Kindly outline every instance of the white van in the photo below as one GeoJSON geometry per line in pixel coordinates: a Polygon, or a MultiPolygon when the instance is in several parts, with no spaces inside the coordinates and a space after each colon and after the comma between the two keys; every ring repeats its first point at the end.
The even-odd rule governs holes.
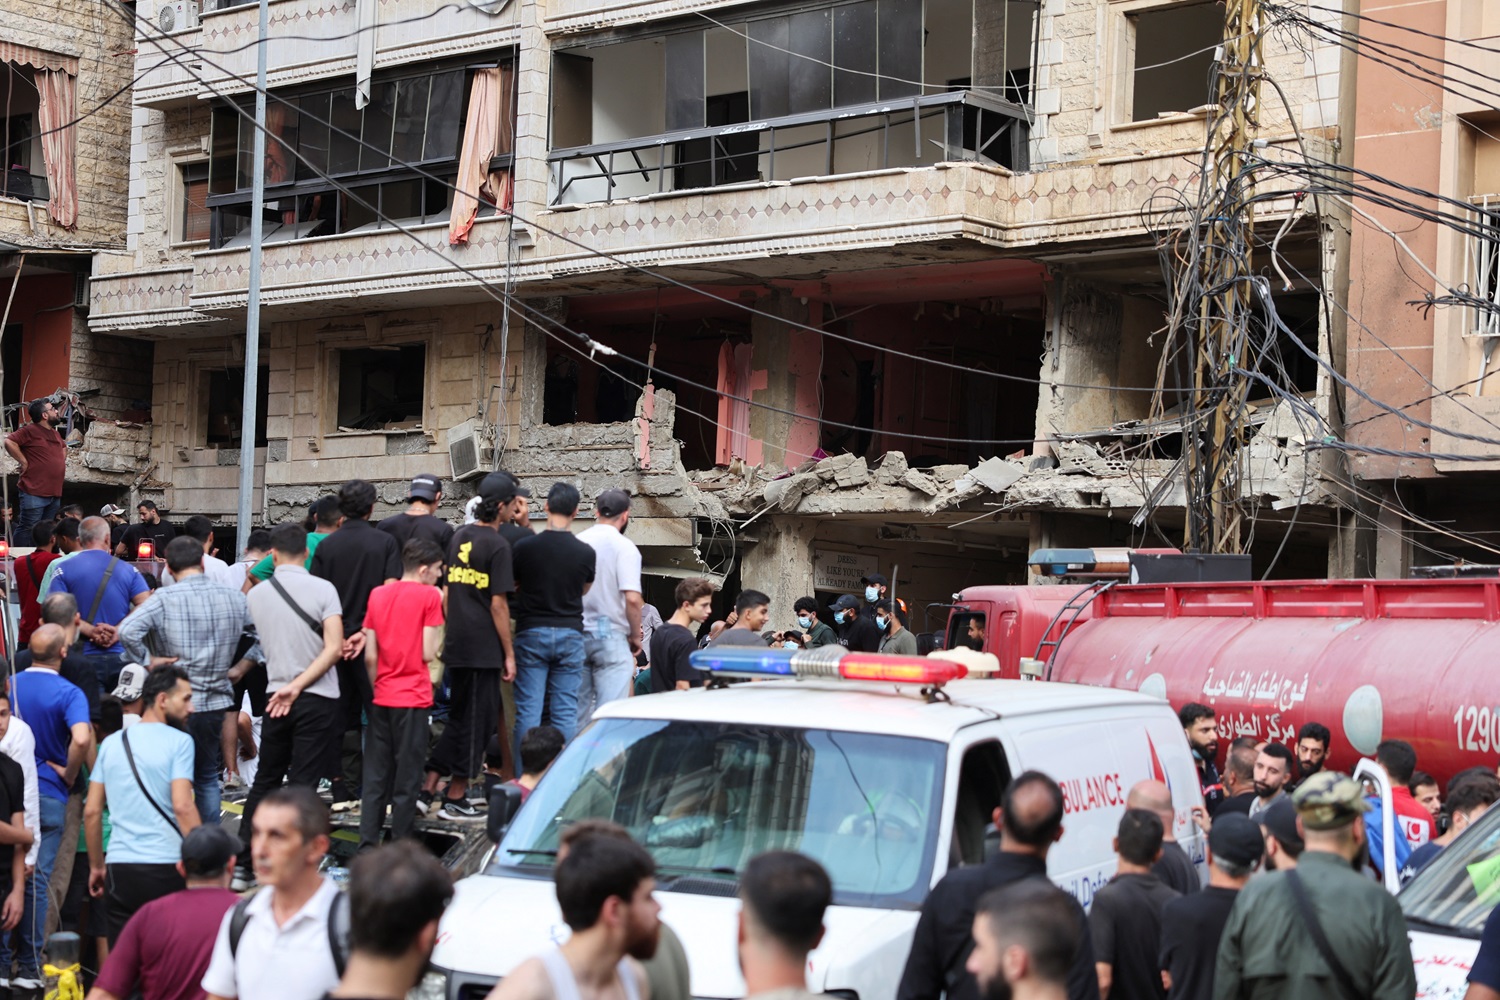
{"type": "Polygon", "coordinates": [[[1176,836],[1203,873],[1203,841],[1191,820],[1191,809],[1203,805],[1195,769],[1174,711],[1161,699],[1115,689],[1013,680],[960,680],[940,689],[837,680],[782,680],[631,698],[610,703],[560,756],[509,826],[488,866],[458,884],[418,1000],[477,1000],[524,959],[564,941],[569,933],[561,919],[550,876],[560,831],[579,818],[607,818],[624,825],[656,858],[661,916],[682,939],[689,959],[695,998],[743,997],[736,951],[737,873],[749,858],[770,848],[802,851],[823,863],[835,885],[825,938],[808,963],[810,989],[862,1000],[890,1000],[894,995],[927,891],[952,867],[982,862],[991,815],[1008,780],[1027,769],[1043,770],[1061,783],[1066,796],[1065,835],[1049,856],[1049,875],[1085,905],[1116,870],[1111,844],[1131,784],[1154,777],[1169,783],[1176,807],[1176,836]]]}
{"type": "Polygon", "coordinates": [[[1465,995],[1467,975],[1477,954],[1484,925],[1500,895],[1500,808],[1491,807],[1403,887],[1397,897],[1407,921],[1418,986],[1417,997],[1460,998],[1465,995]]]}

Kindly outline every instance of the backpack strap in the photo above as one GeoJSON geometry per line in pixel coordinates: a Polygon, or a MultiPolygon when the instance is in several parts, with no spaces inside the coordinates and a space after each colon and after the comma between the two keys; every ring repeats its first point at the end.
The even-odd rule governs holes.
{"type": "MultiPolygon", "coordinates": [[[[339,979],[345,974],[349,954],[350,904],[347,892],[339,890],[330,905],[327,921],[327,932],[330,954],[339,979]]],[[[235,905],[230,919],[228,940],[231,957],[236,956],[239,944],[250,918],[249,906],[253,896],[239,900],[235,905]]]]}
{"type": "Polygon", "coordinates": [[[267,580],[276,592],[283,600],[317,635],[322,636],[323,632],[322,624],[318,621],[295,601],[280,582],[273,576],[267,580]]]}
{"type": "Polygon", "coordinates": [[[1336,992],[1349,1000],[1362,996],[1349,972],[1339,959],[1327,937],[1308,896],[1305,887],[1294,869],[1287,873],[1287,880],[1297,906],[1317,950],[1331,970],[1335,983],[1339,988],[1336,992]]]}
{"type": "Polygon", "coordinates": [[[97,615],[108,584],[119,561],[118,557],[112,556],[102,576],[88,613],[84,619],[91,624],[95,624],[97,615]]]}

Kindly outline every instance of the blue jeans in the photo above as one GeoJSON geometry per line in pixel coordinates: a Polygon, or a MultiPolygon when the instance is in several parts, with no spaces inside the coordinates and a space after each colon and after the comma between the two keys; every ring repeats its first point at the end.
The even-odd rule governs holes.
{"type": "Polygon", "coordinates": [[[585,667],[578,692],[578,729],[587,725],[597,707],[611,701],[627,697],[634,674],[635,660],[626,634],[607,625],[597,625],[595,631],[584,633],[585,667]]]}
{"type": "Polygon", "coordinates": [[[188,717],[188,733],[194,742],[194,776],[193,783],[196,804],[202,824],[219,824],[221,820],[221,798],[220,773],[222,766],[222,725],[226,710],[196,711],[188,717]]]}
{"type": "MultiPolygon", "coordinates": [[[[66,803],[42,792],[39,797],[41,837],[35,869],[24,890],[24,906],[22,918],[17,930],[19,945],[16,951],[17,978],[39,980],[43,947],[45,942],[44,932],[47,919],[49,883],[59,850],[66,811],[66,803]]],[[[10,944],[11,934],[0,936],[0,979],[9,975],[12,958],[10,944]]],[[[75,877],[87,877],[87,872],[74,871],[75,877]]]]}
{"type": "Polygon", "coordinates": [[[583,633],[569,628],[534,628],[517,632],[513,641],[518,670],[514,683],[516,719],[513,737],[516,766],[520,767],[520,743],[525,733],[540,723],[544,702],[550,697],[550,723],[561,731],[566,740],[571,740],[578,729],[579,688],[584,672],[585,646],[583,633]]]}
{"type": "Polygon", "coordinates": [[[32,542],[30,532],[33,526],[40,522],[55,519],[60,511],[60,497],[42,497],[20,492],[20,501],[18,517],[13,526],[13,535],[15,543],[19,545],[30,546],[32,542]]]}
{"type": "Polygon", "coordinates": [[[100,653],[88,653],[83,657],[93,668],[98,679],[100,696],[111,695],[118,684],[120,671],[127,661],[123,654],[100,653]]]}

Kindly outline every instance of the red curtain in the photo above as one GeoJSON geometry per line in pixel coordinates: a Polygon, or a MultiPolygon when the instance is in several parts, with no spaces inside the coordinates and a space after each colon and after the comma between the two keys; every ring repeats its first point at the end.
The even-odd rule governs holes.
{"type": "Polygon", "coordinates": [[[39,95],[38,125],[41,133],[43,156],[50,195],[48,206],[49,214],[61,226],[69,230],[76,228],[78,201],[76,170],[77,129],[75,123],[76,77],[62,70],[52,69],[35,69],[34,79],[39,95]]]}

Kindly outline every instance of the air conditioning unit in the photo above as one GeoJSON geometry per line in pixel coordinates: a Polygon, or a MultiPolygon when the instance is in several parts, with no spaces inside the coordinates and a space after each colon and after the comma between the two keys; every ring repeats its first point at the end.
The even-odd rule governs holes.
{"type": "Polygon", "coordinates": [[[171,0],[171,2],[164,2],[158,10],[157,21],[158,28],[165,33],[187,30],[198,27],[200,6],[197,0],[171,0]]]}
{"type": "Polygon", "coordinates": [[[493,428],[479,419],[469,419],[447,430],[447,444],[450,456],[451,478],[461,481],[476,478],[487,473],[494,463],[493,428]]]}

